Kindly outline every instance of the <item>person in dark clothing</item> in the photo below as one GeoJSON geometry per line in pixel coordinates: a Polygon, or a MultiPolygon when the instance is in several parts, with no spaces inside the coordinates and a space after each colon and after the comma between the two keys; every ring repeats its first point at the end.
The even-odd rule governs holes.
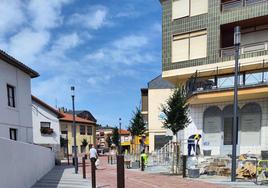
{"type": "MultiPolygon", "coordinates": [[[[195,153],[195,150],[196,146],[199,147],[199,142],[202,136],[199,134],[195,134],[190,136],[189,135],[188,142],[188,156],[192,155],[191,154],[192,148],[195,153]],[[196,143],[194,142],[197,141],[196,143]]],[[[200,152],[200,149],[199,150],[200,152]]]]}

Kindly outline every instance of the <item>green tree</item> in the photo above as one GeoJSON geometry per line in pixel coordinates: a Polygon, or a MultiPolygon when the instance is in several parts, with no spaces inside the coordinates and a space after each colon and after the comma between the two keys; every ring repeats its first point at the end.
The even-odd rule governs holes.
{"type": "Polygon", "coordinates": [[[172,166],[172,170],[174,173],[175,161],[175,153],[177,158],[176,163],[176,172],[178,172],[178,168],[180,156],[180,149],[178,143],[177,137],[177,133],[187,127],[191,122],[188,116],[189,105],[187,103],[187,99],[185,89],[182,87],[177,87],[179,88],[175,88],[172,94],[167,101],[165,105],[162,105],[162,111],[164,114],[164,120],[163,127],[171,130],[176,139],[175,148],[174,146],[173,155],[172,166]]]}
{"type": "Polygon", "coordinates": [[[136,111],[134,113],[133,111],[133,116],[130,122],[130,126],[128,127],[128,131],[130,132],[132,136],[140,136],[145,133],[146,129],[146,124],[143,118],[141,111],[138,107],[136,107],[136,111]]]}
{"type": "Polygon", "coordinates": [[[88,144],[87,138],[86,140],[85,137],[82,141],[82,146],[86,147],[88,144]]]}
{"type": "MultiPolygon", "coordinates": [[[[133,139],[134,141],[136,136],[140,136],[144,134],[146,131],[146,124],[143,118],[140,108],[136,107],[136,111],[133,112],[133,116],[130,122],[130,127],[129,125],[128,130],[131,134],[132,138],[132,146],[133,146],[133,139]]],[[[133,147],[132,147],[132,151],[133,151],[133,147]]],[[[137,148],[136,149],[137,151],[137,148]]]]}
{"type": "Polygon", "coordinates": [[[118,148],[119,144],[119,131],[117,127],[116,126],[113,130],[112,136],[112,140],[113,144],[115,144],[118,148]]]}
{"type": "Polygon", "coordinates": [[[173,135],[177,135],[177,133],[187,127],[191,122],[188,116],[189,105],[187,103],[187,99],[185,89],[182,87],[177,87],[179,88],[175,88],[172,94],[167,101],[165,105],[162,105],[162,111],[165,115],[164,120],[163,127],[172,131],[173,135]]]}

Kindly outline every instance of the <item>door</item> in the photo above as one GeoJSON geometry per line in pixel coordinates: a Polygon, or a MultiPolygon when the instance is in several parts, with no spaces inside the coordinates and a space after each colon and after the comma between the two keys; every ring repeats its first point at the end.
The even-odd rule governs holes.
{"type": "MultiPolygon", "coordinates": [[[[223,129],[222,142],[223,142],[221,150],[221,155],[230,155],[232,154],[233,134],[233,117],[224,117],[223,120],[223,129]]],[[[237,154],[239,154],[239,148],[238,143],[237,145],[237,154]]],[[[238,140],[239,135],[238,134],[238,129],[237,132],[237,140],[236,142],[237,144],[239,139],[238,140]]]]}

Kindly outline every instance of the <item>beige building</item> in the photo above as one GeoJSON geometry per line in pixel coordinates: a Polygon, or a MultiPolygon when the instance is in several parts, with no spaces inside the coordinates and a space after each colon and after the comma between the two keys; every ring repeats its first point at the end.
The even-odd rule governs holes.
{"type": "Polygon", "coordinates": [[[187,139],[191,134],[198,133],[203,134],[201,148],[212,150],[212,154],[219,155],[223,155],[230,154],[232,150],[233,104],[234,68],[234,26],[241,26],[241,39],[239,69],[239,90],[238,94],[239,104],[238,122],[239,121],[237,146],[238,154],[246,153],[261,154],[261,152],[268,149],[268,126],[267,122],[268,116],[268,70],[268,1],[250,0],[161,0],[163,11],[162,19],[163,35],[162,78],[176,84],[182,84],[186,86],[188,101],[190,105],[190,115],[192,122],[183,133],[182,139],[187,139]]]}
{"type": "Polygon", "coordinates": [[[167,81],[163,80],[161,76],[162,75],[160,75],[148,83],[148,88],[141,89],[142,103],[142,113],[148,121],[149,143],[149,152],[152,152],[156,150],[161,148],[165,144],[172,138],[168,130],[164,129],[163,126],[163,114],[161,111],[161,107],[166,101],[169,97],[171,93],[174,86],[167,81]]]}
{"type": "MultiPolygon", "coordinates": [[[[76,137],[77,149],[78,153],[88,153],[91,145],[97,146],[96,145],[96,122],[86,119],[79,117],[76,114],[75,118],[76,124],[76,137]],[[87,140],[88,144],[86,147],[82,144],[84,139],[87,140]]],[[[59,119],[60,120],[60,124],[61,134],[62,138],[66,139],[67,137],[68,141],[68,145],[63,147],[65,156],[67,153],[72,154],[74,151],[74,143],[73,122],[73,118],[72,114],[68,113],[65,113],[61,112],[62,116],[64,116],[59,119]]]]}

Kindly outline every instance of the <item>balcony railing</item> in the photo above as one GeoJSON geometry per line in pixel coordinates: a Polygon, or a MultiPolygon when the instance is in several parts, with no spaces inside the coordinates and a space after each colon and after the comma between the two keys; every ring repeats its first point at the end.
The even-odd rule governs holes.
{"type": "Polygon", "coordinates": [[[267,2],[267,0],[234,0],[230,1],[222,3],[222,11],[224,11],[222,12],[231,10],[245,6],[249,6],[255,4],[265,2],[267,2]]]}
{"type": "MultiPolygon", "coordinates": [[[[255,52],[259,51],[263,51],[268,50],[268,41],[264,41],[264,42],[253,43],[244,45],[241,46],[240,51],[240,55],[243,54],[255,52]]],[[[234,46],[230,47],[222,48],[221,51],[221,57],[223,57],[234,56],[235,50],[234,46]]]]}
{"type": "MultiPolygon", "coordinates": [[[[230,68],[229,66],[223,66],[221,67],[213,67],[209,70],[205,69],[211,72],[211,74],[206,77],[199,77],[199,71],[201,74],[202,70],[196,71],[196,73],[190,78],[188,80],[186,84],[186,89],[188,98],[194,94],[208,92],[220,90],[229,90],[233,88],[234,84],[234,76],[233,74],[229,74],[223,75],[218,74],[218,71],[229,67],[230,68]]],[[[259,69],[255,71],[251,71],[241,72],[239,75],[239,87],[242,88],[247,88],[259,86],[264,86],[262,85],[268,86],[268,59],[264,59],[265,60],[244,63],[243,66],[251,65],[254,64],[259,65],[259,69]]]]}

